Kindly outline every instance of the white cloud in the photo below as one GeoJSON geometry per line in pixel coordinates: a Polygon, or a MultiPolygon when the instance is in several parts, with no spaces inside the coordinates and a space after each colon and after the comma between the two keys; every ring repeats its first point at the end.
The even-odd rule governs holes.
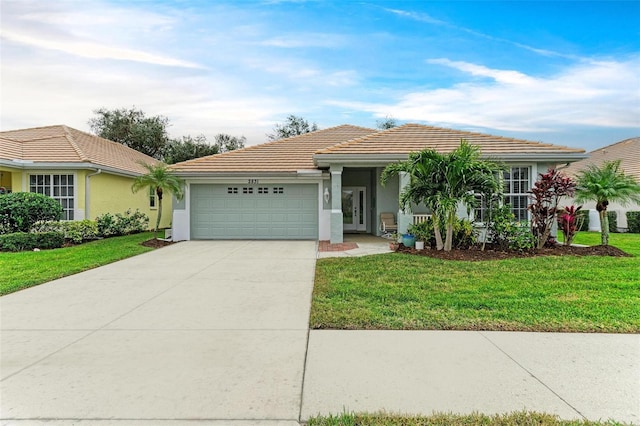
{"type": "Polygon", "coordinates": [[[391,104],[377,104],[338,102],[333,104],[369,111],[380,117],[390,115],[402,121],[417,121],[458,126],[473,126],[511,131],[555,131],[566,126],[596,126],[616,128],[638,127],[640,114],[639,93],[640,81],[636,70],[640,68],[640,57],[633,57],[626,61],[586,61],[575,64],[555,75],[544,77],[533,77],[517,71],[491,69],[480,65],[444,59],[432,60],[428,63],[454,68],[473,78],[446,88],[407,93],[391,104]]]}
{"type": "Polygon", "coordinates": [[[98,59],[112,59],[146,63],[155,65],[170,66],[193,68],[202,68],[202,66],[195,63],[137,50],[105,45],[94,42],[78,40],[47,39],[38,37],[32,34],[16,32],[5,29],[2,32],[2,39],[39,48],[55,50],[80,57],[98,59]]]}
{"type": "Polygon", "coordinates": [[[323,33],[298,33],[296,34],[279,35],[259,42],[259,45],[272,47],[287,48],[312,48],[316,47],[323,48],[330,48],[344,46],[346,41],[345,37],[339,35],[323,33]]]}

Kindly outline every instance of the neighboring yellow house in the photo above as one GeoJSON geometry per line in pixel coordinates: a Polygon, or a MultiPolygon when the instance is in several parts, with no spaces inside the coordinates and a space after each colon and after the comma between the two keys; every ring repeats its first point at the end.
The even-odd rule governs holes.
{"type": "MultiPolygon", "coordinates": [[[[105,213],[115,214],[137,209],[149,216],[151,228],[156,222],[158,201],[155,193],[142,191],[132,193],[131,186],[135,177],[144,174],[147,170],[139,163],[156,164],[160,161],[118,143],[62,125],[51,126],[0,132],[0,192],[39,192],[50,196],[60,202],[64,211],[63,220],[74,220],[93,219],[105,213]]],[[[161,227],[170,227],[173,197],[167,193],[164,198],[161,227]]]]}

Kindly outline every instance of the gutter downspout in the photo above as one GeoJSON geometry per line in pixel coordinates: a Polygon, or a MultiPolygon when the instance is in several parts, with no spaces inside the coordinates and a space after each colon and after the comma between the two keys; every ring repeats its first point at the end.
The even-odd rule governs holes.
{"type": "Polygon", "coordinates": [[[90,219],[89,211],[90,201],[90,181],[89,179],[90,177],[98,175],[102,173],[102,169],[97,169],[96,173],[86,175],[85,178],[85,219],[90,219]]]}

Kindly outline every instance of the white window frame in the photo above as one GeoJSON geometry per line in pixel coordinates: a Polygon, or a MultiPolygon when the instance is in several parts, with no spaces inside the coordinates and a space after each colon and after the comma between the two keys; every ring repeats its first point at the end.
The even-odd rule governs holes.
{"type": "Polygon", "coordinates": [[[62,221],[71,221],[75,220],[76,213],[77,193],[77,189],[78,181],[76,173],[62,172],[55,173],[47,172],[30,173],[28,177],[28,184],[29,192],[44,194],[54,199],[60,203],[63,209],[62,221]],[[72,177],[73,183],[69,186],[68,181],[68,177],[72,177]],[[38,176],[43,176],[42,183],[38,183],[38,176]],[[62,176],[66,177],[67,183],[62,184],[62,176]],[[32,178],[36,179],[35,184],[32,184],[32,178]],[[56,176],[58,179],[58,183],[56,186],[56,176]],[[71,194],[68,193],[71,188],[71,194]]]}
{"type": "MultiPolygon", "coordinates": [[[[504,190],[502,199],[498,201],[502,204],[507,204],[511,205],[511,210],[518,222],[530,221],[530,213],[527,208],[529,201],[529,195],[528,191],[532,188],[533,184],[534,168],[531,164],[510,164],[508,173],[510,177],[507,181],[504,176],[506,172],[503,172],[501,178],[503,180],[504,190]],[[527,182],[524,186],[517,185],[520,192],[513,192],[515,186],[511,177],[514,174],[514,169],[526,169],[528,174],[527,180],[521,179],[517,181],[520,184],[527,182]],[[524,206],[514,209],[512,203],[506,201],[516,197],[522,197],[520,201],[524,201],[524,206]]],[[[482,200],[480,193],[475,196],[480,199],[478,206],[473,212],[475,220],[486,223],[488,207],[485,200],[482,200]]]]}
{"type": "Polygon", "coordinates": [[[149,189],[149,206],[150,210],[157,210],[158,206],[157,194],[156,191],[154,187],[150,186],[149,189]]]}

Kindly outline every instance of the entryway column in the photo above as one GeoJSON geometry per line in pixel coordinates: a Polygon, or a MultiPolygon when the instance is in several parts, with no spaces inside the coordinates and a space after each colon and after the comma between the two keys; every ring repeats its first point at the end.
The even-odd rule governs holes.
{"type": "Polygon", "coordinates": [[[343,166],[331,165],[330,167],[331,181],[331,204],[330,227],[331,234],[330,235],[330,243],[343,243],[343,224],[342,201],[342,176],[343,166]]]}
{"type": "MultiPolygon", "coordinates": [[[[412,224],[413,216],[409,208],[406,211],[399,208],[397,216],[398,233],[406,233],[409,226],[412,224]]],[[[398,190],[399,188],[398,196],[398,200],[400,200],[401,194],[406,186],[408,186],[410,182],[410,176],[405,172],[400,172],[399,175],[398,190]]]]}

